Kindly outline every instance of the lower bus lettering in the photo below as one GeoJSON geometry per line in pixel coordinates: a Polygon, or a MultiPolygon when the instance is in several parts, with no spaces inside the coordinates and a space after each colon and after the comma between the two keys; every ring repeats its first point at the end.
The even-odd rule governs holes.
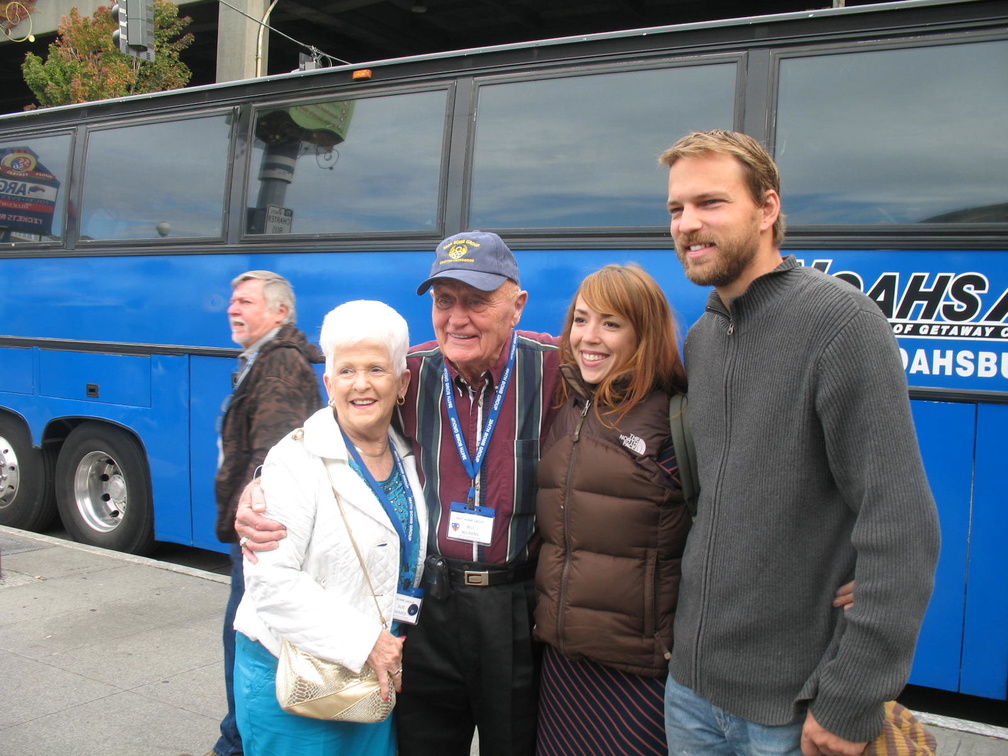
{"type": "MultiPolygon", "coordinates": [[[[965,350],[917,349],[911,353],[901,347],[902,365],[910,375],[936,375],[987,378],[1008,378],[1008,352],[998,352],[965,350]]],[[[1008,335],[1008,327],[1003,330],[1008,335]]]]}
{"type": "MultiPolygon", "coordinates": [[[[895,334],[902,335],[938,336],[968,338],[990,338],[998,326],[985,326],[969,324],[955,324],[899,323],[892,326],[895,334]]],[[[1000,328],[1002,338],[1008,332],[1008,328],[1000,328]]]]}

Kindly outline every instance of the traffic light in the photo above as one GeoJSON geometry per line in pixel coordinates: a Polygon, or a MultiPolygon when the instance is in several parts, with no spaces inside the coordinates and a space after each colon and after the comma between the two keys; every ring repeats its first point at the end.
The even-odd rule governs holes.
{"type": "Polygon", "coordinates": [[[154,0],[118,0],[111,8],[112,15],[118,22],[118,27],[113,33],[113,38],[122,53],[144,60],[151,61],[155,60],[154,45],[154,0]]]}

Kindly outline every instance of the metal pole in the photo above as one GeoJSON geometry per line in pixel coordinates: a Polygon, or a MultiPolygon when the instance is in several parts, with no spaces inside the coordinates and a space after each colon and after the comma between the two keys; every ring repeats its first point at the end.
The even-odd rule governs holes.
{"type": "Polygon", "coordinates": [[[262,53],[264,34],[266,28],[266,24],[273,9],[280,0],[274,0],[260,21],[260,25],[257,38],[255,75],[257,78],[262,76],[262,53]]]}

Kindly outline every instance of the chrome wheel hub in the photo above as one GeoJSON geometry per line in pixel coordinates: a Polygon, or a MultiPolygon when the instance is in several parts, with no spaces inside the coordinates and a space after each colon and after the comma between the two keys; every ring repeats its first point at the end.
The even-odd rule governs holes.
{"type": "Polygon", "coordinates": [[[88,526],[99,532],[110,532],[120,525],[127,509],[127,485],[123,473],[115,459],[103,451],[95,451],[85,455],[78,464],[74,479],[74,493],[78,509],[88,526]]]}

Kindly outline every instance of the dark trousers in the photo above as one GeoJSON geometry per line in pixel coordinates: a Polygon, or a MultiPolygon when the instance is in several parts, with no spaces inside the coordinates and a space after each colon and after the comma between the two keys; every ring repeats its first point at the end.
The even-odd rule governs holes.
{"type": "Polygon", "coordinates": [[[535,603],[534,580],[489,587],[455,587],[448,600],[425,599],[418,625],[409,629],[404,649],[403,689],[397,704],[400,756],[469,756],[475,726],[479,731],[480,756],[531,756],[535,751],[537,721],[540,648],[532,639],[532,613],[535,603]]]}
{"type": "Polygon", "coordinates": [[[231,543],[230,554],[232,563],[231,578],[231,588],[224,620],[223,633],[225,682],[228,710],[220,725],[221,736],[213,748],[213,753],[219,756],[236,756],[243,753],[242,744],[235,717],[235,702],[233,688],[233,672],[235,653],[235,638],[234,621],[236,612],[244,594],[243,558],[240,546],[231,543]]]}

